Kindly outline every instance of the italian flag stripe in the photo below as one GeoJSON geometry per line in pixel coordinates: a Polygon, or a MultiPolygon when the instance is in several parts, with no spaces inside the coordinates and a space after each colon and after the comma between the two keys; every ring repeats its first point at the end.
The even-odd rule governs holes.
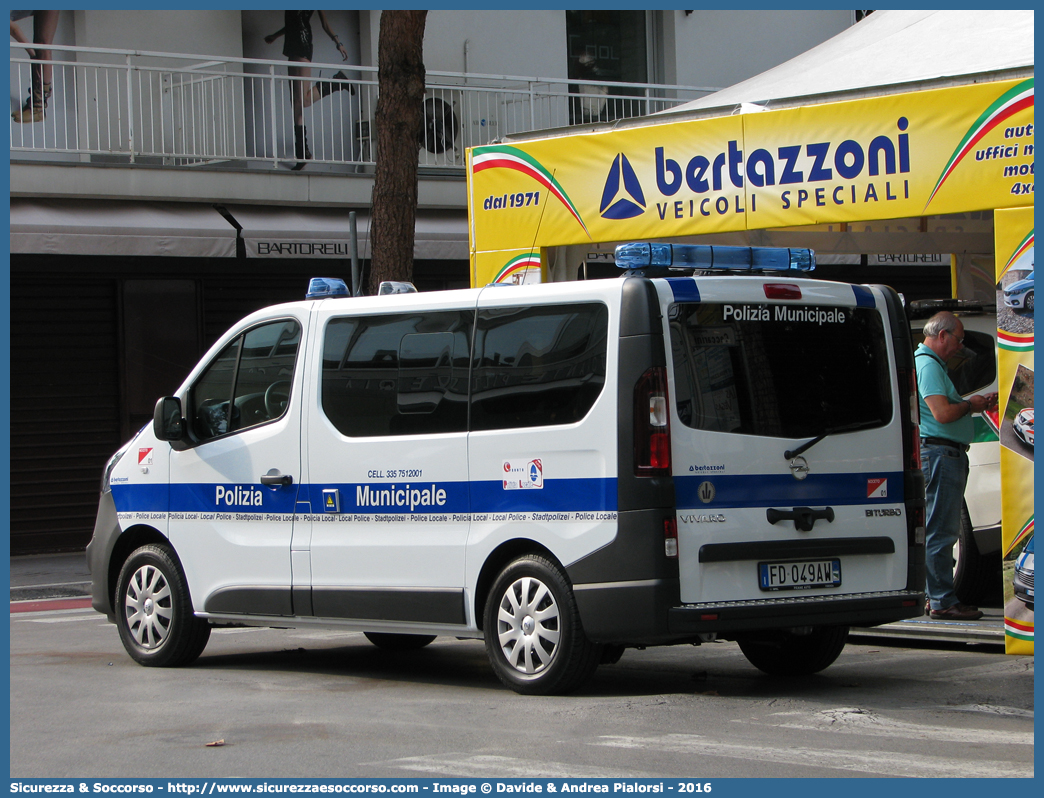
{"type": "Polygon", "coordinates": [[[513,169],[532,178],[543,185],[557,198],[562,202],[588,235],[590,235],[574,204],[554,176],[533,157],[519,149],[507,146],[490,146],[476,149],[472,161],[472,172],[477,173],[488,169],[499,168],[513,169]]]}
{"type": "Polygon", "coordinates": [[[971,126],[951,156],[925,206],[930,203],[945,181],[963,159],[984,136],[1015,114],[1034,105],[1034,82],[1032,78],[1016,85],[999,97],[994,103],[989,106],[971,126]]]}

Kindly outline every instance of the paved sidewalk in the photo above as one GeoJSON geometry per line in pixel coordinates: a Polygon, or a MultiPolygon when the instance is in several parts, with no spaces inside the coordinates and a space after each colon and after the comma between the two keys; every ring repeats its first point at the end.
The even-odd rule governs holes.
{"type": "Polygon", "coordinates": [[[11,602],[58,598],[90,596],[90,575],[88,571],[85,552],[12,556],[10,560],[10,572],[11,602]]]}

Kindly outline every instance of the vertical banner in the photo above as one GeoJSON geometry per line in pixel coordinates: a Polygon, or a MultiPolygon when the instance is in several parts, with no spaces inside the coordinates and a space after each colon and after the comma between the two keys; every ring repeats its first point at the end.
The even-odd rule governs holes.
{"type": "Polygon", "coordinates": [[[1034,405],[1034,222],[1033,207],[995,211],[995,226],[998,323],[998,358],[1000,403],[999,421],[1001,449],[1002,521],[1005,637],[1006,651],[1013,654],[1033,654],[1034,605],[1033,576],[1034,500],[1034,440],[1033,427],[1034,405]]]}

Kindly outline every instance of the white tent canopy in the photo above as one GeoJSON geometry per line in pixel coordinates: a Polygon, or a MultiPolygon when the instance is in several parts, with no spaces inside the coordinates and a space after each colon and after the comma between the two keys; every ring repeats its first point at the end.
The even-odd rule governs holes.
{"type": "Polygon", "coordinates": [[[992,80],[1032,73],[1034,62],[1034,10],[945,10],[913,11],[877,11],[827,41],[774,68],[735,85],[656,115],[650,122],[663,121],[657,117],[695,112],[699,116],[707,116],[706,109],[725,109],[728,114],[747,103],[774,109],[836,100],[895,93],[950,84],[964,84],[983,75],[992,80]]]}

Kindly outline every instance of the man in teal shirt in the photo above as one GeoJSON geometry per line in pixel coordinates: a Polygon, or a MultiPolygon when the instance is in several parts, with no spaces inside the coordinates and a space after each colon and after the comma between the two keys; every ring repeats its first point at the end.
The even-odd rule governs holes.
{"type": "Polygon", "coordinates": [[[943,311],[934,315],[924,326],[925,341],[917,348],[915,355],[920,413],[921,463],[926,485],[926,588],[931,618],[957,620],[978,620],[983,614],[978,608],[959,603],[954,590],[952,558],[952,549],[959,535],[961,509],[969,468],[967,453],[974,431],[972,415],[996,406],[997,394],[960,397],[948,375],[945,362],[963,347],[964,331],[962,322],[950,312],[943,311]]]}

